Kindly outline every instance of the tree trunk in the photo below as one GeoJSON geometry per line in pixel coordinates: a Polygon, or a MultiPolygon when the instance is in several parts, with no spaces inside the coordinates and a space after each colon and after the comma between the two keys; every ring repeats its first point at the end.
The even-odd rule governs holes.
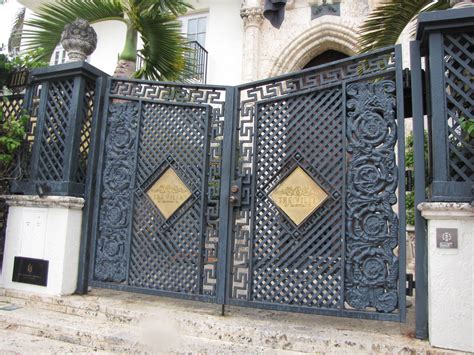
{"type": "Polygon", "coordinates": [[[136,70],[136,62],[134,61],[129,60],[119,59],[113,75],[114,77],[125,78],[132,78],[134,73],[136,70]]]}
{"type": "Polygon", "coordinates": [[[125,44],[123,49],[120,55],[114,74],[115,77],[126,78],[131,78],[136,70],[137,48],[137,37],[138,33],[135,29],[131,27],[131,24],[127,24],[127,28],[125,44]]]}

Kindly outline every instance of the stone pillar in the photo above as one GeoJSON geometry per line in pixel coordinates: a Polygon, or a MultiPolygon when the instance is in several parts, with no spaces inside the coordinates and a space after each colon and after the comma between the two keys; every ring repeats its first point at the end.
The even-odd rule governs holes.
{"type": "Polygon", "coordinates": [[[417,206],[424,218],[428,220],[428,286],[429,338],[431,345],[439,347],[470,352],[474,352],[474,280],[473,276],[474,268],[474,208],[469,203],[425,202],[417,206]]]}
{"type": "Polygon", "coordinates": [[[1,278],[5,289],[12,289],[46,295],[68,295],[74,293],[77,285],[82,215],[84,198],[55,196],[43,197],[19,195],[13,195],[4,197],[9,206],[9,211],[6,234],[5,251],[1,278]],[[38,279],[37,266],[47,264],[46,281],[46,286],[29,283],[38,279]],[[27,261],[23,271],[14,270],[15,262],[15,258],[26,258],[39,260],[38,264],[27,261]],[[22,273],[22,282],[14,281],[14,271],[16,275],[22,273]]]}
{"type": "Polygon", "coordinates": [[[263,9],[260,7],[251,7],[241,9],[241,17],[244,22],[244,45],[243,52],[242,75],[243,82],[249,82],[258,79],[259,51],[260,33],[260,29],[263,22],[263,9]]]}

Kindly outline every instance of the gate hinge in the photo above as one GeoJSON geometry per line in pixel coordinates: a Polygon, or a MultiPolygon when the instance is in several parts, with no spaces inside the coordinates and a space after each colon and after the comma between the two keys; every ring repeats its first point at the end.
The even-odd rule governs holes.
{"type": "Polygon", "coordinates": [[[409,296],[413,296],[413,291],[416,287],[416,283],[414,279],[414,275],[410,273],[411,274],[406,274],[406,295],[409,296]]]}

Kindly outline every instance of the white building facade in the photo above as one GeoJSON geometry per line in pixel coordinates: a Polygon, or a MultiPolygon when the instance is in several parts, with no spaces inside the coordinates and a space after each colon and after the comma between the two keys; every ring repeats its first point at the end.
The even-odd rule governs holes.
{"type": "MultiPolygon", "coordinates": [[[[319,64],[355,54],[357,50],[357,30],[365,18],[380,0],[289,0],[286,7],[285,19],[280,29],[274,28],[263,16],[264,0],[192,0],[193,9],[179,19],[182,25],[183,34],[191,41],[197,41],[208,51],[207,84],[234,85],[298,70],[314,64],[319,64]]],[[[99,37],[97,48],[88,60],[91,64],[112,75],[116,64],[117,57],[123,46],[125,37],[125,25],[117,20],[92,24],[99,37]]],[[[27,19],[42,4],[50,1],[18,0],[28,8],[27,19]]],[[[66,60],[59,48],[51,60],[52,64],[66,60]]]]}

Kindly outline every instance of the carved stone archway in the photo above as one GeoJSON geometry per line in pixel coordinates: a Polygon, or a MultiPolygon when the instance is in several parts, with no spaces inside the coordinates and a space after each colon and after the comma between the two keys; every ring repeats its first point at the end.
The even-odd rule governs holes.
{"type": "Polygon", "coordinates": [[[288,45],[279,55],[267,76],[271,77],[299,70],[302,68],[313,58],[328,50],[333,50],[341,52],[350,56],[356,54],[357,50],[357,34],[353,27],[344,24],[340,22],[328,22],[316,23],[309,29],[290,41],[288,45]]]}

